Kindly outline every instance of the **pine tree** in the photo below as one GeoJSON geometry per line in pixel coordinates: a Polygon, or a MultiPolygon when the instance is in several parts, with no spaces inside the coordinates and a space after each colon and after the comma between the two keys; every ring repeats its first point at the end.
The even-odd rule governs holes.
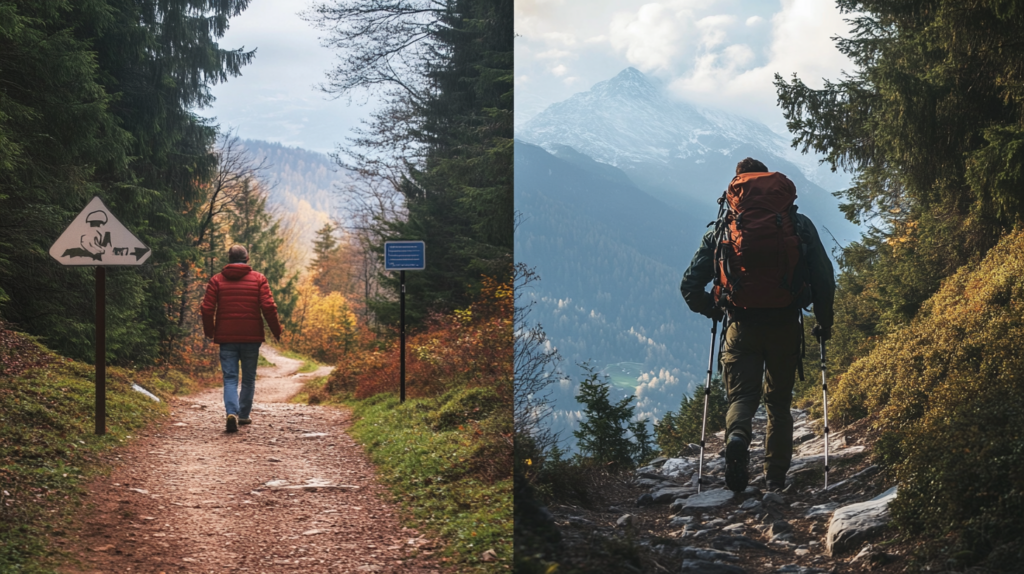
{"type": "Polygon", "coordinates": [[[580,421],[578,430],[573,431],[581,457],[590,459],[599,464],[615,463],[627,468],[633,465],[636,446],[627,436],[634,408],[628,405],[635,397],[629,396],[613,404],[609,399],[609,385],[599,382],[599,374],[591,372],[581,383],[577,401],[583,405],[585,418],[580,421]]]}
{"type": "Polygon", "coordinates": [[[245,9],[249,0],[141,2],[130,0],[100,0],[89,2],[45,2],[18,0],[0,6],[3,36],[0,46],[0,75],[5,85],[0,97],[0,204],[6,223],[0,227],[0,309],[6,318],[46,340],[49,346],[77,359],[92,360],[94,330],[92,269],[60,267],[48,257],[48,247],[93,195],[100,195],[118,218],[154,251],[149,263],[138,268],[111,268],[107,274],[107,356],[112,363],[145,363],[157,359],[164,345],[182,332],[177,323],[183,274],[200,260],[189,239],[198,218],[191,211],[202,201],[202,184],[217,160],[210,150],[216,130],[191,111],[210,102],[209,86],[237,73],[253,54],[221,49],[217,44],[231,18],[245,9]]]}

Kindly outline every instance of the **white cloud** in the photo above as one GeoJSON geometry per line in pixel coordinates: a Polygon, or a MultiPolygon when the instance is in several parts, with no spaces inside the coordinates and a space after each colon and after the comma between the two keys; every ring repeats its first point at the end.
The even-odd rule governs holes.
{"type": "Polygon", "coordinates": [[[752,16],[747,18],[745,22],[746,26],[751,27],[756,26],[764,22],[763,18],[759,16],[752,16]]]}
{"type": "Polygon", "coordinates": [[[696,25],[702,34],[702,39],[701,43],[704,48],[712,48],[724,42],[728,36],[728,33],[735,23],[737,17],[730,15],[716,15],[703,18],[697,21],[696,25]]]}
{"type": "Polygon", "coordinates": [[[619,13],[614,16],[609,27],[610,44],[617,50],[624,52],[629,62],[644,71],[663,70],[670,70],[684,54],[685,38],[689,31],[689,25],[692,20],[692,11],[682,6],[676,7],[661,3],[644,4],[636,13],[619,13]]]}
{"type": "Polygon", "coordinates": [[[566,74],[568,70],[565,66],[560,64],[551,69],[551,73],[557,76],[562,76],[566,74]]]}
{"type": "Polygon", "coordinates": [[[831,37],[846,34],[849,29],[836,7],[817,0],[782,0],[782,9],[772,17],[771,43],[759,54],[748,45],[735,44],[722,47],[715,42],[719,37],[714,33],[724,27],[716,21],[708,22],[703,38],[705,51],[695,56],[687,70],[683,68],[669,84],[670,90],[685,100],[719,108],[742,110],[742,114],[778,125],[777,97],[772,82],[776,72],[787,78],[795,73],[813,85],[822,76],[835,77],[838,71],[850,65],[849,60],[837,50],[831,37]]]}

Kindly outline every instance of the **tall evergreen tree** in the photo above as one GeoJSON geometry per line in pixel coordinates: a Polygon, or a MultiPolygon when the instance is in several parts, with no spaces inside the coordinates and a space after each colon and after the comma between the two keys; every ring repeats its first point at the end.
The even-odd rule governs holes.
{"type": "Polygon", "coordinates": [[[210,102],[209,86],[237,72],[254,54],[220,49],[215,40],[224,34],[229,18],[243,11],[249,0],[140,2],[133,0],[99,0],[92,2],[42,2],[19,0],[0,5],[0,76],[5,86],[0,95],[0,206],[7,222],[0,226],[0,313],[69,356],[91,360],[93,347],[92,274],[89,268],[64,268],[49,258],[47,248],[93,195],[100,195],[120,220],[154,250],[150,262],[140,268],[112,269],[108,276],[108,357],[115,362],[150,361],[160,354],[159,342],[171,339],[175,331],[181,268],[198,257],[188,238],[198,218],[190,212],[202,199],[200,183],[216,161],[209,151],[216,131],[191,111],[210,102]]]}
{"type": "Polygon", "coordinates": [[[798,148],[822,152],[833,167],[855,172],[853,187],[841,193],[848,219],[871,224],[871,231],[843,252],[837,315],[844,325],[833,346],[842,365],[865,353],[874,337],[906,324],[946,277],[965,264],[978,261],[1006,230],[1020,224],[1024,210],[1020,190],[1024,184],[1024,94],[1020,79],[1024,73],[1024,45],[1018,40],[1024,27],[1024,12],[1011,3],[994,0],[971,2],[917,0],[901,2],[839,0],[838,5],[854,22],[853,35],[838,40],[838,48],[856,64],[856,71],[815,91],[798,78],[776,78],[779,100],[798,148]]]}

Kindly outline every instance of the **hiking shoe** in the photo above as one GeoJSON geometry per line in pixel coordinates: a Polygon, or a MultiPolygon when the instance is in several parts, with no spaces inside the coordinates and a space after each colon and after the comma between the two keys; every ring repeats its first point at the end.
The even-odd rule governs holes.
{"type": "Polygon", "coordinates": [[[784,491],[786,487],[786,484],[784,480],[780,480],[766,479],[766,490],[769,492],[774,492],[778,493],[784,491]]]}
{"type": "Polygon", "coordinates": [[[252,423],[252,422],[251,418],[240,418],[238,422],[239,425],[248,425],[252,423]]]}
{"type": "Polygon", "coordinates": [[[725,476],[726,486],[731,490],[735,492],[741,492],[745,490],[748,484],[748,469],[749,455],[746,442],[742,437],[736,436],[731,436],[726,446],[726,467],[725,476]]]}
{"type": "Polygon", "coordinates": [[[236,415],[232,414],[227,415],[226,428],[226,432],[232,433],[233,432],[237,432],[238,428],[238,419],[236,415]]]}

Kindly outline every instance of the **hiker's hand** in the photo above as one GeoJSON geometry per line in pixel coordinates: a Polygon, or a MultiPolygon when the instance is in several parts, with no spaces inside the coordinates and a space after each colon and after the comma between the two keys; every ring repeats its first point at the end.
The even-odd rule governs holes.
{"type": "Polygon", "coordinates": [[[724,317],[724,312],[721,308],[716,306],[712,306],[702,313],[705,316],[711,319],[716,322],[720,322],[724,317]]]}
{"type": "Polygon", "coordinates": [[[821,325],[815,325],[812,330],[812,334],[816,339],[821,340],[828,341],[831,337],[831,328],[822,327],[821,325]]]}

